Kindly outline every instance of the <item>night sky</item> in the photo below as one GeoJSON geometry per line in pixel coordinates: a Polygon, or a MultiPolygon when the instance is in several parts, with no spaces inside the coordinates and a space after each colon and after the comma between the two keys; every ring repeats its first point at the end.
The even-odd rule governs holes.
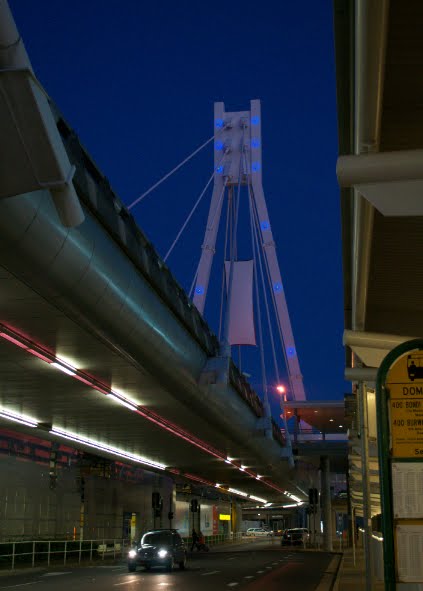
{"type": "MultiPolygon", "coordinates": [[[[343,381],[344,357],[342,344],[343,314],[340,207],[335,171],[337,142],[332,0],[293,2],[220,2],[116,0],[85,0],[59,1],[9,0],[36,74],[122,201],[127,205],[213,134],[213,102],[224,101],[227,110],[248,110],[250,98],[262,100],[263,183],[306,392],[309,399],[341,399],[348,386],[343,381]]],[[[213,170],[212,145],[131,211],[160,254],[165,254],[213,170]]],[[[167,263],[183,287],[189,290],[199,258],[209,204],[206,197],[167,263]]],[[[218,246],[205,314],[213,329],[217,331],[222,253],[218,246]]],[[[261,382],[258,352],[250,349],[242,354],[242,366],[259,392],[261,382]]],[[[266,344],[266,358],[269,369],[270,397],[277,416],[277,396],[269,349],[266,344]]],[[[248,228],[240,230],[244,241],[248,228]]]]}

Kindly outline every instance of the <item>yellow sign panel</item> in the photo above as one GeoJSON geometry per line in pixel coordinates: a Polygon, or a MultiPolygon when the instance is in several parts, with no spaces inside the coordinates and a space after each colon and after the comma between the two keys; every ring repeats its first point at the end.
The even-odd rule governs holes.
{"type": "Polygon", "coordinates": [[[229,514],[219,514],[219,520],[226,521],[230,521],[231,517],[229,514]]]}
{"type": "Polygon", "coordinates": [[[397,457],[409,457],[423,458],[423,352],[417,350],[405,354],[396,360],[387,375],[386,386],[390,394],[390,421],[392,444],[392,456],[397,457]]]}

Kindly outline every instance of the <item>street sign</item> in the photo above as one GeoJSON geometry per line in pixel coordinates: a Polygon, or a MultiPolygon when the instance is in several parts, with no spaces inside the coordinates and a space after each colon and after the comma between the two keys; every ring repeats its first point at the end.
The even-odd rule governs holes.
{"type": "Polygon", "coordinates": [[[382,527],[384,540],[385,584],[385,591],[403,591],[416,589],[415,585],[423,582],[423,563],[421,556],[423,549],[423,504],[421,491],[423,490],[423,340],[419,339],[402,344],[389,353],[382,363],[377,376],[377,400],[378,442],[382,511],[382,527]]]}
{"type": "Polygon", "coordinates": [[[423,456],[423,351],[408,352],[401,356],[389,370],[385,386],[389,388],[390,396],[391,433],[393,448],[393,456],[406,458],[423,456]]]}

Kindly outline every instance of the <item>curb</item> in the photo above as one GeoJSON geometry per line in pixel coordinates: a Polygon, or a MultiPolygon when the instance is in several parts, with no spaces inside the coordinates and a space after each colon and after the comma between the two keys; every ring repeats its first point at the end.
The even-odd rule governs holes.
{"type": "Polygon", "coordinates": [[[315,589],[315,591],[339,591],[340,576],[342,571],[341,567],[343,562],[343,554],[337,554],[333,556],[333,557],[318,586],[315,589]]]}

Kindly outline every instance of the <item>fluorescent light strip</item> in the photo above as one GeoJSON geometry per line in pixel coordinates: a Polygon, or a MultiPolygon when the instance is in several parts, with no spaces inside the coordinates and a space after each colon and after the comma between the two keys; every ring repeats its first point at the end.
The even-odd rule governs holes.
{"type": "Polygon", "coordinates": [[[67,374],[71,376],[75,376],[76,374],[76,369],[65,366],[62,362],[56,361],[49,364],[52,366],[67,374]]]}
{"type": "Polygon", "coordinates": [[[230,488],[228,488],[228,492],[230,492],[234,494],[237,494],[244,497],[248,497],[248,494],[244,492],[240,491],[236,489],[230,488]]]}
{"type": "Polygon", "coordinates": [[[293,500],[299,503],[303,501],[298,497],[288,491],[284,491],[284,495],[293,500]]]}
{"type": "Polygon", "coordinates": [[[282,508],[291,508],[298,507],[298,505],[296,504],[285,504],[287,505],[282,505],[282,508]]]}
{"type": "Polygon", "coordinates": [[[118,395],[117,395],[113,392],[112,392],[107,395],[115,401],[129,409],[133,411],[137,411],[137,406],[134,404],[128,401],[122,397],[118,395]]]}
{"type": "MultiPolygon", "coordinates": [[[[257,480],[261,480],[262,476],[256,475],[242,466],[240,467],[233,463],[234,458],[229,457],[219,451],[178,426],[171,423],[162,417],[147,409],[136,405],[97,380],[74,367],[70,364],[58,358],[42,347],[30,341],[21,335],[5,326],[0,323],[0,337],[5,339],[65,373],[105,395],[113,397],[115,401],[121,404],[131,410],[136,412],[145,418],[211,455],[222,460],[236,468],[246,473],[257,480]]],[[[282,489],[265,480],[262,480],[263,484],[279,492],[283,492],[282,489]]],[[[38,424],[30,422],[30,426],[35,426],[38,424]]]]}
{"type": "Polygon", "coordinates": [[[37,421],[25,415],[20,415],[11,411],[1,408],[0,409],[0,418],[2,418],[22,424],[33,428],[38,426],[37,421]]]}
{"type": "Polygon", "coordinates": [[[167,467],[165,465],[134,454],[129,453],[117,448],[103,444],[82,436],[56,428],[52,428],[49,432],[60,437],[63,437],[69,440],[89,446],[102,451],[105,451],[130,460],[163,470],[167,467]]]}
{"type": "Polygon", "coordinates": [[[258,501],[258,502],[267,503],[267,500],[265,500],[256,496],[252,495],[249,495],[249,497],[250,499],[258,501]]]}

